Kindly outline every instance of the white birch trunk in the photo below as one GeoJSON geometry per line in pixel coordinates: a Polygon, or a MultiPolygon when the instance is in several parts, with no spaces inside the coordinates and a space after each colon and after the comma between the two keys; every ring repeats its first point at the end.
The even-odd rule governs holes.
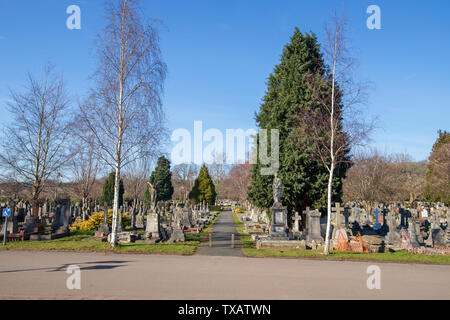
{"type": "Polygon", "coordinates": [[[326,238],[325,243],[324,254],[329,254],[330,248],[330,242],[331,216],[332,196],[332,184],[334,168],[334,165],[332,164],[329,176],[328,188],[327,203],[327,219],[326,238]]]}
{"type": "Polygon", "coordinates": [[[116,247],[117,243],[117,236],[119,217],[119,202],[120,180],[120,165],[118,164],[116,165],[115,174],[115,181],[114,194],[113,209],[112,226],[112,230],[110,240],[110,244],[112,248],[116,247]]]}
{"type": "Polygon", "coordinates": [[[334,120],[335,100],[335,78],[336,74],[337,52],[337,34],[335,35],[334,56],[333,62],[332,85],[331,110],[330,119],[330,128],[331,132],[330,145],[330,157],[331,161],[329,171],[329,176],[327,202],[327,224],[325,245],[324,250],[324,254],[328,255],[330,251],[330,240],[331,218],[331,213],[332,191],[332,184],[335,166],[334,142],[335,136],[334,120]]]}

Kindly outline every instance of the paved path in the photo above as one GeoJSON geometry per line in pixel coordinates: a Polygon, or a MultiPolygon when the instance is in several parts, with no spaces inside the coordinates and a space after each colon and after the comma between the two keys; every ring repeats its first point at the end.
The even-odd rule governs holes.
{"type": "Polygon", "coordinates": [[[209,247],[209,243],[203,243],[201,247],[198,248],[196,254],[200,255],[215,256],[234,256],[243,257],[241,250],[242,245],[234,224],[232,212],[228,210],[221,213],[218,219],[212,228],[212,247],[209,247]],[[231,234],[235,234],[235,245],[233,249],[231,246],[232,244],[231,239],[231,234]]]}
{"type": "Polygon", "coordinates": [[[0,299],[23,299],[30,298],[53,299],[195,299],[390,299],[450,299],[450,266],[377,263],[381,270],[381,290],[367,290],[367,267],[374,263],[265,258],[215,257],[197,255],[193,256],[141,255],[88,253],[4,251],[0,253],[0,299]],[[81,290],[67,290],[66,283],[70,274],[66,274],[67,266],[72,264],[81,267],[81,290]]]}

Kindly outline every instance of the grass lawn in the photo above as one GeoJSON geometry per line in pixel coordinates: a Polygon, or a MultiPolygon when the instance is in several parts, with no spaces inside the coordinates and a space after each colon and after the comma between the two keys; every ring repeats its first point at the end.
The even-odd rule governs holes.
{"type": "Polygon", "coordinates": [[[274,257],[297,258],[304,258],[328,260],[364,261],[370,261],[408,263],[439,264],[450,264],[450,255],[433,255],[415,254],[404,251],[384,253],[363,253],[347,252],[331,251],[329,255],[323,255],[321,250],[309,250],[287,249],[255,249],[255,243],[251,240],[250,236],[244,233],[244,224],[240,221],[235,213],[233,213],[234,218],[234,222],[237,226],[237,231],[239,232],[243,246],[242,251],[245,256],[252,257],[274,257]]]}
{"type": "Polygon", "coordinates": [[[115,253],[129,253],[152,254],[165,254],[188,255],[193,255],[196,251],[201,242],[207,238],[207,234],[213,225],[217,221],[218,215],[208,227],[198,234],[186,234],[186,241],[181,243],[176,243],[172,244],[166,243],[149,244],[139,243],[120,244],[114,249],[110,248],[109,243],[98,240],[92,240],[93,236],[95,232],[91,231],[85,232],[78,231],[72,232],[70,236],[64,238],[46,241],[30,241],[8,242],[6,247],[0,245],[0,250],[26,250],[49,251],[73,251],[115,253]]]}

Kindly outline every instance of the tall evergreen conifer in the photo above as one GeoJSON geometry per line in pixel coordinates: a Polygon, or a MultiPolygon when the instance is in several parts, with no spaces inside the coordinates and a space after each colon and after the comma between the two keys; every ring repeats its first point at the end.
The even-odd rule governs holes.
{"type": "MultiPolygon", "coordinates": [[[[296,117],[302,107],[314,105],[315,101],[312,96],[311,77],[325,77],[325,66],[315,34],[303,34],[296,28],[290,42],[285,46],[280,62],[269,77],[267,91],[259,111],[255,116],[257,124],[260,129],[268,129],[269,140],[270,142],[270,129],[278,129],[280,140],[280,164],[278,175],[283,182],[282,202],[291,212],[295,210],[300,213],[307,207],[326,208],[327,196],[328,171],[313,153],[314,140],[307,136],[301,137],[300,142],[298,135],[294,135],[293,131],[298,125],[296,117]]],[[[272,188],[273,176],[265,176],[260,174],[261,164],[258,156],[258,163],[253,166],[248,194],[249,200],[257,207],[270,208],[273,203],[272,188]]],[[[337,168],[333,184],[333,201],[340,201],[342,186],[341,181],[345,173],[345,167],[337,168]]],[[[328,91],[331,97],[331,83],[328,91]]]]}
{"type": "Polygon", "coordinates": [[[217,195],[215,190],[215,186],[210,176],[206,165],[203,165],[200,170],[197,179],[195,180],[193,188],[189,194],[189,198],[194,200],[198,203],[205,201],[209,204],[214,205],[217,195]]]}

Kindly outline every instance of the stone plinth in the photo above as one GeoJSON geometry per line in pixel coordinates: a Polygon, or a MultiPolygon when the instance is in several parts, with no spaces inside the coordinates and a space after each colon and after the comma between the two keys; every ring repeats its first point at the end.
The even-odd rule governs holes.
{"type": "Polygon", "coordinates": [[[258,249],[265,248],[275,248],[280,249],[278,248],[293,249],[298,249],[305,250],[306,248],[306,242],[303,240],[300,241],[296,240],[270,240],[266,238],[267,239],[261,239],[257,240],[256,244],[256,248],[258,249]]]}
{"type": "Polygon", "coordinates": [[[308,220],[307,233],[306,240],[309,242],[315,241],[321,243],[324,241],[321,235],[320,223],[320,219],[321,213],[317,210],[309,211],[308,209],[307,214],[308,215],[307,222],[308,220]]]}
{"type": "Polygon", "coordinates": [[[269,234],[271,238],[278,240],[289,240],[288,230],[287,223],[287,209],[279,202],[275,202],[271,209],[272,217],[272,221],[269,234]]]}
{"type": "Polygon", "coordinates": [[[148,214],[147,219],[147,224],[146,229],[145,236],[148,240],[150,238],[153,239],[159,239],[160,237],[160,229],[159,218],[159,214],[155,212],[153,212],[148,214]]]}

